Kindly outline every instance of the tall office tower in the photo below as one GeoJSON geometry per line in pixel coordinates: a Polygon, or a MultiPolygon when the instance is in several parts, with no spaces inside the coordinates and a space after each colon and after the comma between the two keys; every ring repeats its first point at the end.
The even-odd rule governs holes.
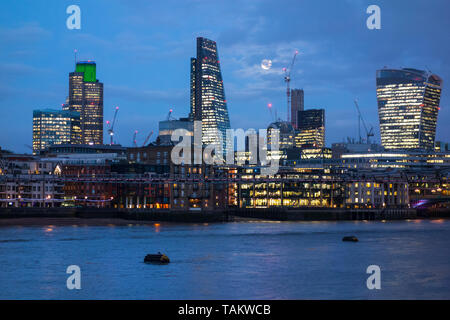
{"type": "Polygon", "coordinates": [[[33,153],[39,153],[39,151],[43,150],[52,145],[57,144],[81,144],[81,138],[80,115],[78,112],[47,109],[41,110],[33,110],[33,153]]]}
{"type": "Polygon", "coordinates": [[[304,109],[304,90],[302,89],[292,89],[291,92],[291,121],[292,125],[296,130],[298,127],[298,111],[303,111],[304,109]]]}
{"type": "Polygon", "coordinates": [[[308,109],[310,110],[298,111],[298,130],[295,139],[295,143],[296,147],[305,148],[323,148],[325,145],[325,109],[308,109]]]}
{"type": "Polygon", "coordinates": [[[401,69],[383,69],[377,71],[377,95],[380,126],[381,142],[383,147],[387,149],[413,149],[432,150],[434,147],[436,128],[442,85],[442,79],[436,75],[424,71],[408,68],[401,69]]]}
{"type": "Polygon", "coordinates": [[[91,61],[77,62],[75,72],[69,73],[69,89],[68,106],[66,109],[80,113],[82,136],[82,143],[87,144],[103,144],[103,84],[96,79],[96,63],[91,61]]]}
{"type": "Polygon", "coordinates": [[[219,58],[215,41],[200,37],[197,40],[197,58],[191,58],[191,99],[190,118],[195,121],[202,121],[202,140],[203,146],[218,142],[218,137],[222,137],[224,154],[227,150],[226,129],[230,129],[230,123],[225,96],[219,58]]]}

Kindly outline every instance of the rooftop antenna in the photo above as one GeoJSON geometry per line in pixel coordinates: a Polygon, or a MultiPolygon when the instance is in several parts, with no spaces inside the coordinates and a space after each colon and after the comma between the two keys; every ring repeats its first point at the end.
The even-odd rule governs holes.
{"type": "Polygon", "coordinates": [[[74,49],[74,62],[76,68],[77,60],[77,49],[74,49]]]}
{"type": "Polygon", "coordinates": [[[270,114],[270,120],[273,121],[274,121],[272,110],[272,105],[273,107],[272,103],[268,103],[267,107],[268,107],[270,114]]]}
{"type": "Polygon", "coordinates": [[[166,121],[173,120],[175,119],[170,115],[172,115],[173,109],[170,109],[167,116],[166,121]]]}

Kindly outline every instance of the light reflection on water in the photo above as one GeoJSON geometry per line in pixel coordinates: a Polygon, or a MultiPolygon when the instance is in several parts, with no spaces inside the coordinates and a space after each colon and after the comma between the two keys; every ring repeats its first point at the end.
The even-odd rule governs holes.
{"type": "Polygon", "coordinates": [[[245,222],[222,224],[174,224],[156,223],[151,225],[63,226],[48,225],[43,227],[0,227],[0,299],[402,299],[450,299],[450,221],[442,219],[431,220],[390,221],[376,222],[365,221],[345,222],[245,222]],[[366,267],[373,264],[380,265],[382,274],[382,289],[375,291],[366,289],[366,267]],[[80,266],[82,275],[82,289],[77,291],[66,289],[66,267],[73,264],[80,266]],[[172,259],[169,265],[149,265],[142,262],[146,253],[165,252],[172,259]],[[342,236],[355,235],[361,240],[357,243],[341,242],[342,236]]]}

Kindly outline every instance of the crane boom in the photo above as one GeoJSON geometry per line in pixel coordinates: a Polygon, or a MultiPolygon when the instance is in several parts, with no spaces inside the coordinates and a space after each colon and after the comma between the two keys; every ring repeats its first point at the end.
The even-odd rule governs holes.
{"type": "Polygon", "coordinates": [[[138,131],[136,130],[134,131],[133,140],[133,147],[137,147],[137,143],[136,139],[138,131]]]}
{"type": "Polygon", "coordinates": [[[145,147],[149,140],[153,134],[153,129],[146,138],[142,146],[143,147],[145,147]]]}
{"type": "Polygon", "coordinates": [[[113,129],[116,121],[117,115],[119,109],[118,105],[115,109],[115,111],[113,119],[111,128],[113,129]]]}
{"type": "Polygon", "coordinates": [[[112,146],[113,142],[114,130],[114,126],[116,121],[117,115],[119,108],[120,107],[116,106],[114,115],[113,120],[112,122],[108,121],[107,122],[109,129],[108,127],[108,132],[110,136],[110,143],[112,146]]]}
{"type": "Polygon", "coordinates": [[[287,87],[286,95],[287,93],[287,121],[290,122],[290,115],[291,101],[290,84],[291,76],[291,72],[294,66],[296,58],[299,52],[297,51],[295,51],[294,56],[291,63],[289,68],[283,68],[284,73],[285,71],[285,75],[284,79],[287,87]]]}
{"type": "Polygon", "coordinates": [[[370,130],[368,130],[368,129],[360,110],[357,99],[355,99],[354,102],[357,109],[358,115],[358,129],[359,139],[359,143],[362,143],[360,123],[362,122],[364,129],[366,133],[366,143],[370,144],[370,137],[374,136],[373,129],[372,125],[370,130]]]}

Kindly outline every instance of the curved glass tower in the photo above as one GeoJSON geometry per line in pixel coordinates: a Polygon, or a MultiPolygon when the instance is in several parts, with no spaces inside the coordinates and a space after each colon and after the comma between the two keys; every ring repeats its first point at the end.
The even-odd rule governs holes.
{"type": "Polygon", "coordinates": [[[408,68],[401,69],[386,69],[378,70],[376,78],[377,82],[377,95],[380,126],[381,142],[383,147],[387,149],[411,149],[432,150],[434,146],[437,119],[439,108],[440,98],[442,87],[442,79],[436,75],[424,71],[408,68]]]}

